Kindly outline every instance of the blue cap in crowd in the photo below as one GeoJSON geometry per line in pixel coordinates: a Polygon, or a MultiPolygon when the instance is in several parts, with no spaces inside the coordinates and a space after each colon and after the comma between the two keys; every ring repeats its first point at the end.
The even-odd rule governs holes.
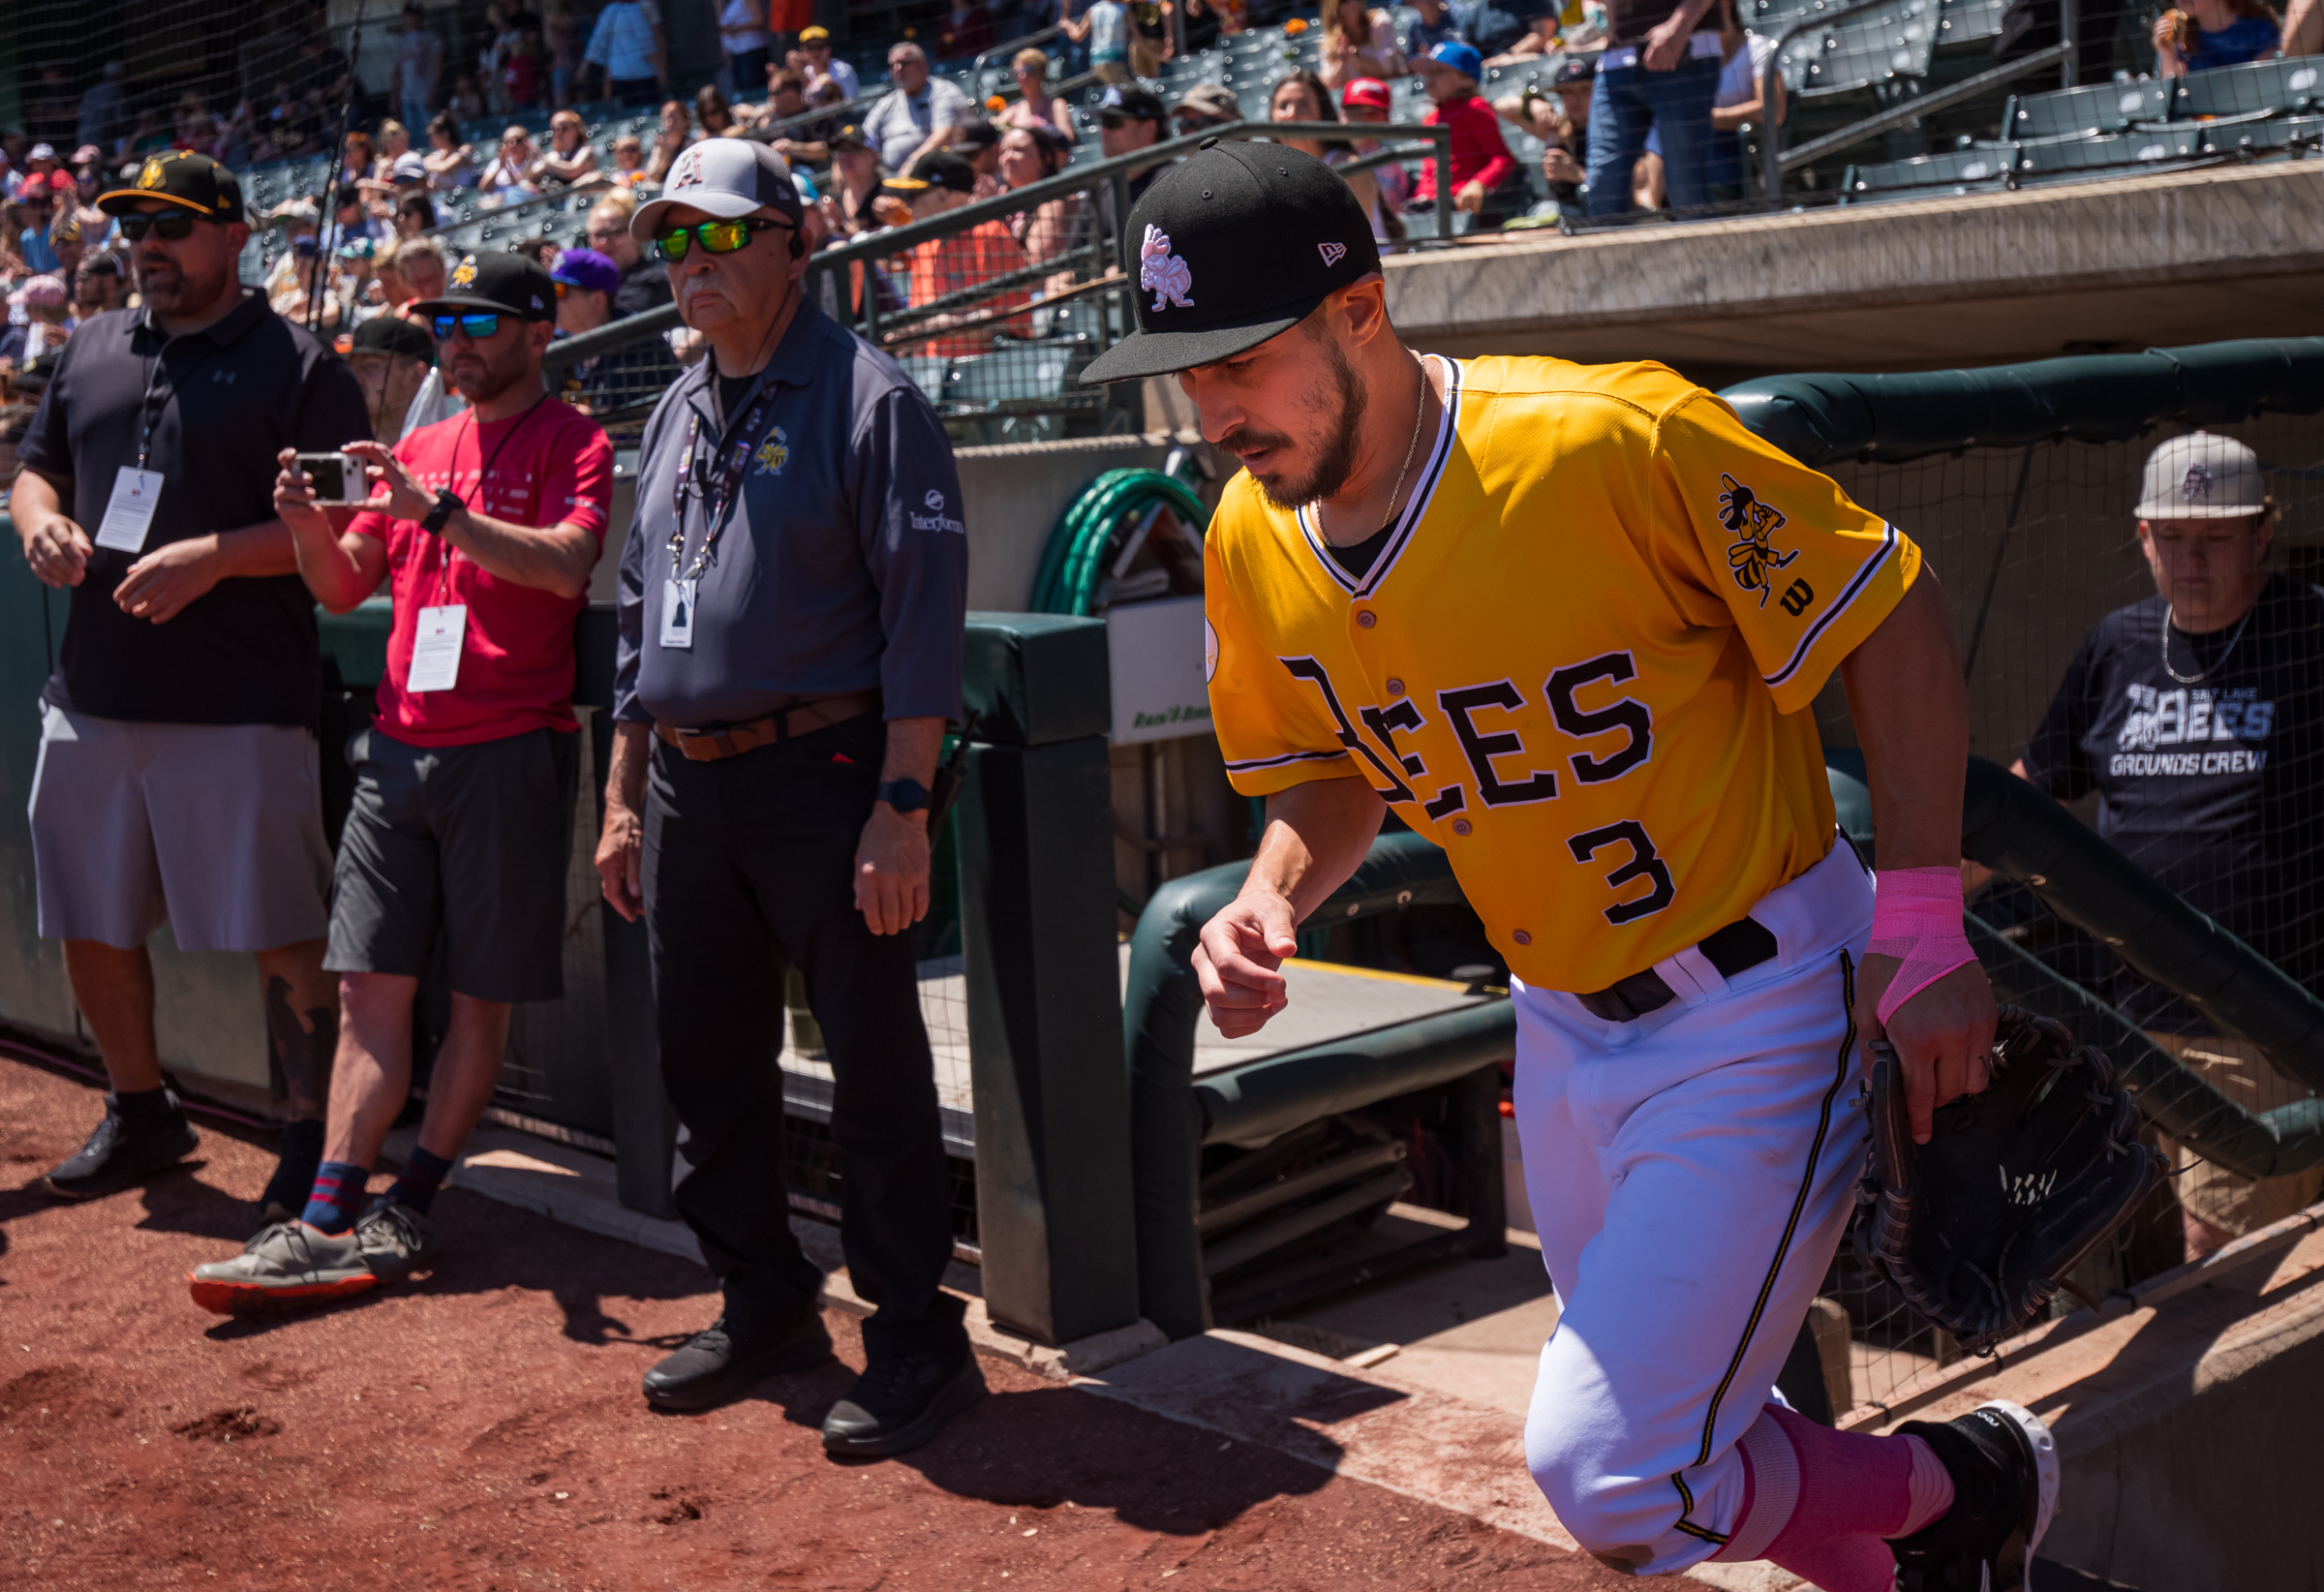
{"type": "Polygon", "coordinates": [[[562,253],[550,274],[553,281],[570,287],[613,294],[621,284],[621,269],[609,257],[589,249],[568,249],[562,253]]]}
{"type": "Polygon", "coordinates": [[[1459,72],[1475,80],[1482,80],[1483,63],[1480,53],[1470,45],[1453,40],[1445,40],[1431,48],[1426,58],[1459,72]]]}

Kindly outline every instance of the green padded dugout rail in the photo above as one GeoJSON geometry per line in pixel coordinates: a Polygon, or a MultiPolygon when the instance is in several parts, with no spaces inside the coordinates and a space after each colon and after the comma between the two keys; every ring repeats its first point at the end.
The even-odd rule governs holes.
{"type": "Polygon", "coordinates": [[[2306,414],[2324,410],[2324,338],[2243,340],[2125,354],[2075,356],[1976,369],[1892,375],[1803,374],[1761,378],[1730,386],[1719,394],[1756,434],[1815,468],[1851,459],[1894,463],[1969,448],[2020,446],[2055,439],[2101,443],[2132,439],[2152,425],[2174,422],[2196,426],[2227,424],[2264,411],[2306,414]]]}
{"type": "MultiPolygon", "coordinates": [[[[1443,1082],[1514,1055],[1514,1013],[1505,1000],[1268,1057],[1194,1082],[1195,1032],[1204,1005],[1190,959],[1203,925],[1234,899],[1249,870],[1245,860],[1168,880],[1147,902],[1135,932],[1121,1016],[1129,1080],[1140,1313],[1175,1339],[1200,1333],[1211,1325],[1197,1218],[1202,1146],[1245,1140],[1443,1082]]],[[[1464,900],[1443,850],[1416,834],[1380,836],[1354,875],[1315,910],[1310,924],[1335,923],[1421,904],[1457,903],[1464,900]]]]}

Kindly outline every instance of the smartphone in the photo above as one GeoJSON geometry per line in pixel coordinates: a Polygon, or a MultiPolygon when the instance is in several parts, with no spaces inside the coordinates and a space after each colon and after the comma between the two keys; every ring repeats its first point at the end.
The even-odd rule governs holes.
{"type": "Polygon", "coordinates": [[[318,505],[348,505],[362,504],[371,496],[363,463],[353,456],[339,452],[300,453],[295,454],[297,468],[312,479],[318,505]]]}

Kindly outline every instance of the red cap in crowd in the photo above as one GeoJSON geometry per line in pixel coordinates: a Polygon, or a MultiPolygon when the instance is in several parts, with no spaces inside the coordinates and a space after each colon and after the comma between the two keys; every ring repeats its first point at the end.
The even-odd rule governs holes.
{"type": "Polygon", "coordinates": [[[1386,84],[1376,78],[1359,77],[1349,82],[1342,94],[1341,106],[1361,106],[1388,110],[1391,107],[1391,93],[1386,84]]]}

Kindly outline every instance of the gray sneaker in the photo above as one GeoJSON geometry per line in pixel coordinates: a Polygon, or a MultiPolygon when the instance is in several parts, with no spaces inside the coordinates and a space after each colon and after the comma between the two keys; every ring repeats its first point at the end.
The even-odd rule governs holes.
{"type": "Polygon", "coordinates": [[[234,1260],[199,1265],[188,1276],[193,1301],[201,1308],[224,1315],[276,1314],[369,1292],[382,1280],[369,1260],[360,1226],[341,1235],[326,1235],[299,1220],[290,1220],[265,1226],[234,1260]]]}
{"type": "Polygon", "coordinates": [[[355,1222],[352,1232],[369,1266],[382,1283],[397,1282],[433,1262],[440,1245],[431,1221],[423,1214],[382,1196],[355,1222]]]}

